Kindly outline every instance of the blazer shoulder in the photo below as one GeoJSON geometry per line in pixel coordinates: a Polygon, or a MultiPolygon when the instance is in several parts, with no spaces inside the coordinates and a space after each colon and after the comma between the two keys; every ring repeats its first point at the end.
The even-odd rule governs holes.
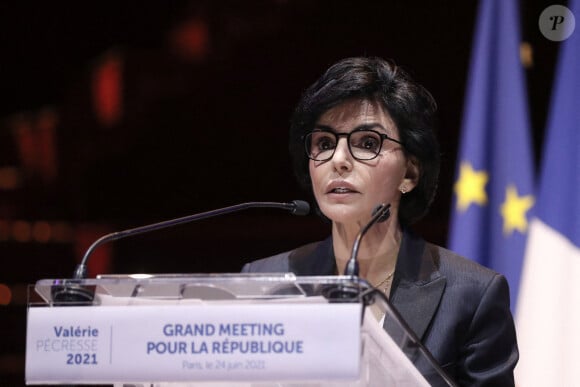
{"type": "Polygon", "coordinates": [[[432,244],[430,248],[436,249],[440,259],[439,268],[440,273],[446,278],[447,282],[446,291],[447,295],[445,298],[452,301],[453,307],[455,311],[463,310],[466,314],[474,317],[478,310],[483,307],[489,306],[490,302],[496,307],[502,309],[502,314],[509,314],[510,303],[509,290],[509,285],[505,276],[476,262],[466,258],[452,251],[432,244]]]}
{"type": "Polygon", "coordinates": [[[277,272],[288,272],[288,258],[291,252],[292,251],[285,251],[287,252],[280,253],[273,256],[260,259],[244,264],[242,268],[242,273],[249,273],[256,272],[254,273],[277,272]]]}
{"type": "Polygon", "coordinates": [[[287,251],[268,257],[255,260],[245,264],[242,269],[242,272],[247,273],[255,272],[266,273],[284,273],[293,271],[291,262],[302,257],[307,257],[313,254],[322,242],[314,242],[302,246],[292,250],[287,251]]]}
{"type": "Polygon", "coordinates": [[[451,281],[471,282],[487,284],[498,276],[503,278],[503,275],[476,262],[460,255],[446,248],[429,243],[427,243],[427,248],[431,251],[431,255],[435,257],[434,259],[438,264],[438,268],[441,273],[451,281]]]}

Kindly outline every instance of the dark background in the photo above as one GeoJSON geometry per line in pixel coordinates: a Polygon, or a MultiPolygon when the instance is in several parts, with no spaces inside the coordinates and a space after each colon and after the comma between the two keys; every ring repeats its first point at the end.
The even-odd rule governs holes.
{"type": "MultiPolygon", "coordinates": [[[[415,226],[427,239],[445,245],[458,139],[477,3],[473,1],[340,1],[314,0],[208,1],[179,0],[168,2],[117,1],[85,2],[0,2],[0,274],[0,386],[23,386],[26,285],[39,279],[69,277],[86,247],[101,234],[248,201],[285,201],[310,198],[295,184],[287,150],[287,130],[290,114],[302,91],[335,61],[346,56],[373,55],[394,59],[430,90],[438,102],[443,162],[439,194],[429,215],[415,226]],[[107,90],[120,98],[112,117],[98,112],[103,103],[95,94],[99,71],[106,64],[120,64],[108,79],[117,80],[107,90]]],[[[96,251],[90,273],[237,272],[247,260],[270,255],[325,236],[330,229],[315,216],[297,218],[275,210],[253,210],[120,241],[96,251]]],[[[553,2],[521,1],[522,39],[532,46],[533,59],[526,69],[537,163],[558,45],[543,38],[536,25],[541,11],[553,2]]]]}

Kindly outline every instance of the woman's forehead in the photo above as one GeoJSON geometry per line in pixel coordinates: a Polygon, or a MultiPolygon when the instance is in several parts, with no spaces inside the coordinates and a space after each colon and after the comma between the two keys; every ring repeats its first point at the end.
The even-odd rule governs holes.
{"type": "Polygon", "coordinates": [[[396,130],[396,126],[388,113],[379,102],[365,99],[357,99],[353,100],[348,100],[325,111],[319,118],[316,124],[330,126],[336,129],[349,129],[341,127],[345,126],[350,126],[363,123],[377,123],[389,130],[396,130]]]}

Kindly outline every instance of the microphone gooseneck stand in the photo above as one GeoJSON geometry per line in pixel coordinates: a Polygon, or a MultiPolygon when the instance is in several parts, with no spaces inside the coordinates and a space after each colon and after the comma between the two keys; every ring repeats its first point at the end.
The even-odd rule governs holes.
{"type": "MultiPolygon", "coordinates": [[[[360,230],[355,239],[351,253],[351,257],[347,263],[343,275],[352,277],[354,281],[352,282],[357,282],[359,271],[358,253],[362,239],[371,227],[378,222],[385,222],[390,216],[390,204],[380,204],[373,210],[371,220],[360,230]]],[[[352,286],[346,285],[342,285],[330,288],[325,291],[325,296],[334,301],[335,302],[358,302],[361,295],[361,287],[353,284],[352,286]]],[[[367,300],[364,300],[367,305],[367,300]]]]}
{"type": "Polygon", "coordinates": [[[231,213],[251,208],[274,208],[283,209],[289,211],[295,215],[307,215],[310,211],[310,206],[307,202],[300,200],[295,200],[289,203],[271,202],[248,202],[219,209],[191,215],[121,231],[108,234],[103,236],[95,241],[86,251],[80,263],[76,268],[72,280],[67,280],[64,284],[52,286],[52,301],[64,305],[84,304],[92,302],[94,298],[94,291],[80,285],[80,281],[86,278],[87,274],[87,264],[91,255],[97,247],[105,243],[132,236],[134,236],[199,220],[231,213]]]}

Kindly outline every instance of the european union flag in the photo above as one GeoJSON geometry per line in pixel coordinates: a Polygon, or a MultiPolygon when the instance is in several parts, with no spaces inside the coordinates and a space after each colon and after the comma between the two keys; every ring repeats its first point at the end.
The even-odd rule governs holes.
{"type": "Polygon", "coordinates": [[[536,208],[529,235],[516,313],[516,324],[521,357],[516,370],[516,380],[519,386],[578,386],[580,378],[580,290],[577,283],[580,273],[580,49],[580,29],[573,16],[580,17],[580,0],[570,1],[571,14],[557,9],[548,16],[560,22],[559,28],[575,28],[570,37],[560,43],[560,50],[542,155],[536,208]]]}
{"type": "Polygon", "coordinates": [[[449,248],[505,275],[509,281],[513,311],[516,298],[528,227],[528,218],[534,202],[533,191],[533,162],[524,74],[520,59],[520,41],[518,7],[515,0],[487,0],[480,3],[471,59],[464,112],[451,218],[449,241],[449,248]]]}

